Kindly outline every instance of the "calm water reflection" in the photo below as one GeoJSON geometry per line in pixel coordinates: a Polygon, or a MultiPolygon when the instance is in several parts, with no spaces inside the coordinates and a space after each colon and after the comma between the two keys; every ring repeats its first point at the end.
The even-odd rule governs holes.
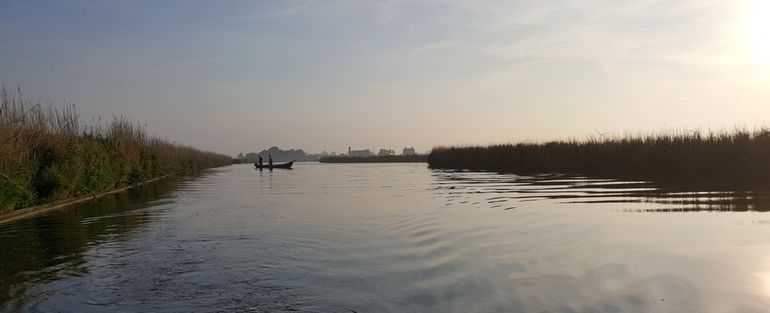
{"type": "Polygon", "coordinates": [[[487,173],[432,171],[419,164],[297,164],[295,171],[256,171],[246,164],[213,170],[193,180],[167,181],[67,210],[0,225],[0,311],[59,312],[285,312],[292,311],[325,312],[763,312],[770,310],[770,217],[770,192],[762,187],[731,190],[715,186],[660,186],[649,183],[552,176],[530,177],[487,173]]]}

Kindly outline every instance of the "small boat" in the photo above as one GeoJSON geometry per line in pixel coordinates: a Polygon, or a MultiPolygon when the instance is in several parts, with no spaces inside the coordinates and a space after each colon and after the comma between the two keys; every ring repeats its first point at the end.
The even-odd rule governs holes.
{"type": "Polygon", "coordinates": [[[263,164],[261,167],[258,163],[254,163],[254,166],[258,169],[291,169],[293,163],[297,160],[289,162],[280,164],[273,164],[271,168],[268,164],[263,164]]]}

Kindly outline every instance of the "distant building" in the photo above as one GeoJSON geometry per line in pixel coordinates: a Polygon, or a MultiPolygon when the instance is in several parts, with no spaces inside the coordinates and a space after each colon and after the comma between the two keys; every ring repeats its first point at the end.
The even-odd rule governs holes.
{"type": "Polygon", "coordinates": [[[414,147],[407,148],[405,147],[402,154],[405,155],[416,155],[416,153],[414,147]]]}
{"type": "Polygon", "coordinates": [[[395,155],[395,151],[391,149],[380,149],[377,155],[378,156],[390,156],[395,155]]]}
{"type": "Polygon", "coordinates": [[[367,149],[363,150],[352,150],[351,147],[349,147],[348,154],[349,157],[369,157],[374,155],[371,151],[367,149]]]}

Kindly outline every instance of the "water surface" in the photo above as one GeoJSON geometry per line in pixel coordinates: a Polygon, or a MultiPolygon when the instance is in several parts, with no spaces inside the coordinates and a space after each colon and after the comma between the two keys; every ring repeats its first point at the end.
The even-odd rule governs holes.
{"type": "Polygon", "coordinates": [[[212,170],[197,178],[165,181],[57,212],[0,225],[0,311],[18,312],[448,312],[770,312],[770,212],[770,196],[766,189],[683,185],[677,186],[559,176],[522,177],[506,174],[428,170],[424,164],[332,164],[298,163],[295,170],[256,171],[249,165],[236,165],[212,170]]]}

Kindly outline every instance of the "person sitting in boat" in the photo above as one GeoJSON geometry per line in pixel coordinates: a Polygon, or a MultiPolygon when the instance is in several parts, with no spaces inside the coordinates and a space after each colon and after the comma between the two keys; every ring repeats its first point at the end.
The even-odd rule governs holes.
{"type": "Polygon", "coordinates": [[[269,167],[272,168],[273,166],[273,160],[271,155],[267,156],[269,157],[268,160],[269,167]]]}

